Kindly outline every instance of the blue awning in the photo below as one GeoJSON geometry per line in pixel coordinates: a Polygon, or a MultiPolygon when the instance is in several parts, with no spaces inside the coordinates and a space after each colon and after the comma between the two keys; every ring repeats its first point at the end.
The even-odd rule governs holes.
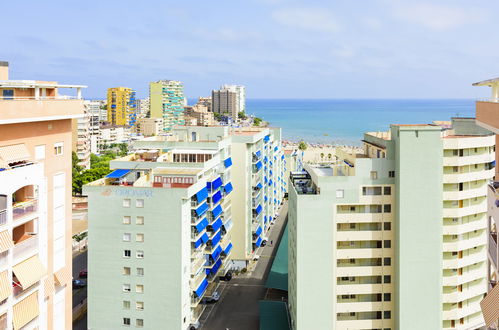
{"type": "Polygon", "coordinates": [[[214,232],[218,231],[221,226],[222,226],[222,222],[221,218],[219,218],[212,224],[211,225],[212,229],[213,227],[214,232]]]}
{"type": "Polygon", "coordinates": [[[218,232],[218,233],[211,238],[212,246],[215,246],[220,242],[221,238],[221,231],[218,232]]]}
{"type": "Polygon", "coordinates": [[[256,235],[259,236],[261,235],[262,231],[262,229],[260,225],[255,232],[256,235]]]}
{"type": "Polygon", "coordinates": [[[196,194],[196,198],[198,202],[199,203],[207,199],[208,195],[208,191],[206,187],[204,187],[204,188],[197,192],[196,194]]]}
{"type": "Polygon", "coordinates": [[[224,190],[226,194],[228,194],[233,190],[233,186],[232,186],[231,182],[229,182],[224,186],[224,190]]]}
{"type": "Polygon", "coordinates": [[[206,227],[209,223],[207,219],[206,220],[206,216],[202,221],[198,223],[195,227],[198,232],[200,232],[206,228],[206,227]]]}
{"type": "Polygon", "coordinates": [[[204,233],[201,237],[202,242],[204,243],[208,242],[209,238],[207,234],[208,233],[204,233]]]}
{"type": "Polygon", "coordinates": [[[199,217],[206,213],[206,212],[209,208],[207,204],[206,203],[206,202],[202,204],[196,209],[196,213],[198,217],[199,217]]]}
{"type": "Polygon", "coordinates": [[[271,160],[270,163],[269,161],[270,165],[273,165],[273,162],[271,160]]]}
{"type": "Polygon", "coordinates": [[[270,175],[273,175],[273,171],[271,169],[269,172],[270,175]]]}
{"type": "Polygon", "coordinates": [[[269,181],[269,185],[272,185],[273,184],[273,180],[271,178],[269,181]]]}
{"type": "Polygon", "coordinates": [[[265,202],[269,199],[268,198],[265,194],[264,196],[264,200],[265,202]]]}
{"type": "Polygon", "coordinates": [[[206,278],[201,282],[201,283],[198,288],[194,291],[197,297],[201,297],[203,295],[207,288],[209,283],[208,282],[206,278]]]}
{"type": "Polygon", "coordinates": [[[277,151],[278,149],[277,145],[275,148],[274,146],[274,151],[277,151]]]}
{"type": "Polygon", "coordinates": [[[261,151],[259,150],[255,152],[255,154],[259,159],[261,155],[261,151]]]}
{"type": "Polygon", "coordinates": [[[268,157],[266,156],[265,155],[263,160],[265,164],[266,163],[268,162],[268,157]]]}
{"type": "Polygon", "coordinates": [[[264,222],[266,223],[268,220],[267,216],[264,216],[264,222]]]}
{"type": "Polygon", "coordinates": [[[281,160],[284,160],[285,156],[283,154],[281,157],[281,160]]]}
{"type": "Polygon", "coordinates": [[[228,243],[230,244],[225,248],[224,253],[227,255],[231,250],[233,246],[232,243],[228,243]]]}
{"type": "Polygon", "coordinates": [[[108,178],[121,178],[129,173],[132,170],[126,169],[119,169],[115,170],[106,176],[108,178]]]}
{"type": "Polygon", "coordinates": [[[213,274],[216,274],[219,269],[220,268],[222,264],[222,260],[220,258],[215,264],[211,270],[212,275],[213,274]]]}
{"type": "Polygon", "coordinates": [[[267,176],[264,176],[264,182],[267,183],[268,181],[267,176]]]}
{"type": "Polygon", "coordinates": [[[262,185],[260,181],[256,186],[256,188],[261,189],[262,187],[262,185]]]}
{"type": "Polygon", "coordinates": [[[344,163],[348,165],[349,167],[353,167],[353,165],[348,162],[345,160],[344,159],[344,163]]]}
{"type": "Polygon", "coordinates": [[[220,245],[218,245],[216,249],[212,252],[211,256],[213,260],[217,260],[220,255],[221,252],[223,251],[220,245]]]}
{"type": "Polygon", "coordinates": [[[270,139],[270,135],[266,135],[264,138],[264,142],[268,142],[270,139]]]}
{"type": "Polygon", "coordinates": [[[490,166],[495,167],[496,165],[496,161],[495,160],[491,162],[490,165],[490,166]]]}
{"type": "Polygon", "coordinates": [[[262,241],[263,240],[259,237],[256,242],[255,245],[258,247],[260,247],[262,241]]]}
{"type": "Polygon", "coordinates": [[[259,204],[256,208],[255,210],[257,214],[257,215],[261,213],[262,209],[262,206],[259,204]]]}
{"type": "Polygon", "coordinates": [[[223,211],[221,206],[219,205],[212,210],[213,219],[216,219],[222,212],[223,211]]]}
{"type": "Polygon", "coordinates": [[[228,158],[224,160],[224,164],[226,168],[230,167],[232,164],[232,160],[230,156],[229,158],[228,158]]]}
{"type": "Polygon", "coordinates": [[[194,246],[196,247],[194,248],[197,248],[203,244],[202,237],[196,241],[194,246]]]}
{"type": "Polygon", "coordinates": [[[222,193],[219,191],[217,191],[212,197],[213,204],[215,204],[219,202],[222,198],[222,193]]]}
{"type": "Polygon", "coordinates": [[[259,170],[262,168],[262,162],[260,161],[258,161],[255,165],[258,171],[259,170]]]}
{"type": "Polygon", "coordinates": [[[277,201],[274,197],[274,203],[277,203],[277,201]]]}
{"type": "Polygon", "coordinates": [[[207,188],[211,191],[213,191],[219,188],[222,184],[222,180],[219,176],[218,178],[214,180],[211,182],[207,182],[207,188]]]}

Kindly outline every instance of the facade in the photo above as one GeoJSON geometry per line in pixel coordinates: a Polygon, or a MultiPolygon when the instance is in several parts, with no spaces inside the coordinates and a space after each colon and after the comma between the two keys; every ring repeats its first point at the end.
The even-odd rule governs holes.
{"type": "Polygon", "coordinates": [[[174,126],[185,124],[184,111],[184,100],[183,85],[180,81],[166,80],[162,80],[150,83],[150,104],[151,118],[162,118],[164,125],[164,131],[168,132],[172,130],[174,126]]]}
{"type": "Polygon", "coordinates": [[[123,326],[142,327],[149,329],[162,329],[166,327],[173,329],[189,329],[191,324],[196,324],[206,305],[200,303],[202,299],[217,290],[219,278],[227,273],[231,255],[231,213],[231,170],[230,139],[227,128],[184,127],[172,131],[173,135],[147,138],[134,143],[135,153],[111,162],[111,168],[117,169],[106,177],[84,187],[84,193],[89,197],[89,243],[93,248],[89,250],[88,325],[91,329],[117,329],[123,326]]]}
{"type": "Polygon", "coordinates": [[[460,119],[455,118],[450,131],[436,125],[392,125],[390,131],[364,134],[364,151],[358,154],[337,150],[334,162],[321,165],[304,164],[304,171],[292,172],[289,193],[289,308],[293,329],[353,329],[473,329],[484,325],[479,303],[487,289],[486,263],[487,257],[486,240],[487,182],[494,174],[493,161],[494,137],[474,124],[474,118],[460,119]]]}
{"type": "Polygon", "coordinates": [[[209,112],[213,112],[212,107],[212,98],[210,97],[199,97],[197,102],[196,105],[205,106],[209,112]]]}
{"type": "Polygon", "coordinates": [[[284,155],[281,144],[281,128],[242,128],[231,130],[232,143],[231,145],[233,164],[232,174],[234,186],[234,190],[232,198],[233,218],[234,225],[232,233],[232,240],[234,244],[233,258],[234,268],[240,269],[246,267],[249,260],[260,254],[260,247],[267,242],[267,233],[274,218],[277,214],[286,190],[286,184],[284,178],[285,166],[284,155]]]}
{"type": "Polygon", "coordinates": [[[130,88],[124,87],[116,87],[114,88],[108,88],[107,95],[107,120],[111,125],[130,126],[134,126],[136,119],[137,115],[136,106],[136,100],[135,98],[136,92],[130,88]]]}
{"type": "Polygon", "coordinates": [[[72,329],[72,285],[71,281],[72,267],[71,208],[71,154],[72,120],[81,117],[84,112],[80,89],[86,86],[62,85],[55,82],[28,80],[8,80],[8,63],[0,61],[0,249],[0,329],[72,329]],[[59,94],[61,88],[77,88],[77,96],[73,98],[59,94]]]}
{"type": "Polygon", "coordinates": [[[112,144],[127,143],[130,139],[130,130],[127,126],[101,125],[100,128],[100,133],[97,139],[97,149],[99,153],[106,149],[112,144]]]}
{"type": "Polygon", "coordinates": [[[146,118],[148,113],[150,109],[150,101],[149,97],[147,98],[141,99],[137,99],[136,103],[137,115],[137,119],[140,118],[146,118]]]}
{"type": "Polygon", "coordinates": [[[72,138],[72,151],[76,152],[79,160],[78,165],[86,169],[90,168],[91,139],[91,123],[92,117],[88,111],[88,109],[85,105],[84,110],[84,114],[81,118],[73,119],[72,124],[73,135],[72,138]]]}
{"type": "Polygon", "coordinates": [[[136,130],[137,134],[140,134],[147,137],[150,136],[156,136],[162,134],[164,130],[163,129],[163,119],[161,118],[139,118],[137,121],[136,130]]]}
{"type": "MultiPolygon", "coordinates": [[[[498,240],[499,218],[499,181],[498,169],[496,166],[495,181],[490,182],[488,192],[488,220],[487,225],[488,235],[488,269],[487,273],[489,282],[489,292],[496,285],[499,279],[499,247],[498,240]]],[[[491,87],[491,97],[476,102],[476,121],[478,125],[494,133],[496,141],[496,148],[499,141],[499,78],[479,82],[472,85],[477,86],[486,86],[491,87]]],[[[496,149],[496,165],[499,160],[499,153],[496,149]]]]}
{"type": "Polygon", "coordinates": [[[213,113],[208,111],[208,107],[201,105],[197,104],[193,106],[188,106],[184,107],[184,112],[185,116],[195,118],[198,126],[210,126],[215,125],[214,115],[213,113]]]}
{"type": "Polygon", "coordinates": [[[237,120],[239,112],[245,112],[245,87],[238,85],[224,85],[218,90],[212,90],[212,112],[221,113],[219,114],[230,116],[235,120],[237,120]]]}

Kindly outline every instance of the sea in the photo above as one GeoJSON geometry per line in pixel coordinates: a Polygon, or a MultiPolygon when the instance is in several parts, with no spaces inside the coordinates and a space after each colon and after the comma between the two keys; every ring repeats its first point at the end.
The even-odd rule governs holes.
{"type": "Polygon", "coordinates": [[[246,99],[246,112],[261,118],[273,126],[282,128],[283,139],[293,141],[305,140],[310,143],[342,145],[360,145],[364,132],[389,130],[389,124],[416,124],[431,123],[437,120],[448,121],[452,117],[475,117],[475,99],[339,99],[246,99]]]}

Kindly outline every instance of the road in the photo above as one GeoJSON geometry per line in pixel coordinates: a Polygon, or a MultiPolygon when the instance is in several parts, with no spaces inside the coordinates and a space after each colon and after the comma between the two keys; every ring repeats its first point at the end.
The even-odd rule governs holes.
{"type": "MultiPolygon", "coordinates": [[[[87,268],[87,251],[86,251],[78,255],[73,258],[73,279],[77,279],[81,270],[87,268]]],[[[73,308],[83,301],[87,296],[87,287],[81,289],[73,290],[73,308]]],[[[73,330],[87,330],[87,321],[86,316],[77,321],[73,325],[73,330]]]]}
{"type": "Polygon", "coordinates": [[[278,247],[279,241],[287,220],[287,214],[288,208],[287,201],[284,201],[279,215],[270,231],[269,240],[273,241],[272,245],[269,244],[263,248],[259,261],[254,265],[249,266],[250,271],[246,274],[235,277],[229,282],[221,282],[220,289],[221,293],[221,297],[220,301],[212,305],[208,305],[201,319],[202,330],[255,330],[259,329],[259,301],[264,299],[267,290],[264,286],[266,280],[278,247]]]}

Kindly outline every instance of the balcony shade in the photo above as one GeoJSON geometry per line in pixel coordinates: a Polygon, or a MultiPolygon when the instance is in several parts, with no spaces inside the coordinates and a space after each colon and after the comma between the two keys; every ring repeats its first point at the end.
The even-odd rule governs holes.
{"type": "Polygon", "coordinates": [[[12,286],[8,277],[8,272],[7,270],[1,273],[0,274],[0,301],[2,301],[9,297],[12,291],[12,286]]]}
{"type": "MultiPolygon", "coordinates": [[[[194,244],[194,247],[197,248],[203,244],[203,237],[199,238],[194,244]]],[[[206,234],[207,233],[203,234],[206,235],[206,234]]]]}
{"type": "Polygon", "coordinates": [[[263,140],[265,141],[263,142],[268,142],[270,139],[270,135],[266,135],[263,140]]]}
{"type": "Polygon", "coordinates": [[[196,230],[199,232],[203,231],[209,223],[206,217],[204,219],[195,226],[196,230]]]}
{"type": "Polygon", "coordinates": [[[53,275],[49,275],[44,281],[44,297],[47,298],[53,295],[55,291],[54,282],[54,277],[53,275]]]}
{"type": "Polygon", "coordinates": [[[262,241],[263,240],[259,237],[256,242],[255,245],[258,247],[260,247],[262,241]]]}
{"type": "Polygon", "coordinates": [[[197,192],[196,195],[197,202],[199,203],[207,199],[208,195],[208,191],[206,187],[204,187],[204,188],[197,192]]]}
{"type": "Polygon", "coordinates": [[[212,198],[213,204],[217,204],[222,198],[222,193],[219,191],[218,191],[214,194],[213,194],[212,198]]]}
{"type": "Polygon", "coordinates": [[[47,272],[45,268],[39,259],[38,255],[35,255],[18,264],[13,267],[13,271],[15,275],[21,284],[24,290],[40,280],[47,272]]]}
{"type": "Polygon", "coordinates": [[[284,160],[285,156],[283,155],[281,155],[281,160],[284,160]]]}
{"type": "Polygon", "coordinates": [[[277,151],[278,149],[277,145],[275,148],[274,146],[274,151],[277,151]]]}
{"type": "Polygon", "coordinates": [[[211,272],[214,276],[217,273],[220,268],[222,264],[222,260],[220,258],[215,264],[211,270],[211,272]]]}
{"type": "Polygon", "coordinates": [[[8,231],[4,231],[0,233],[0,253],[6,251],[14,246],[11,236],[8,231]]]}
{"type": "Polygon", "coordinates": [[[224,186],[224,190],[226,194],[229,194],[233,189],[232,183],[230,182],[229,182],[224,186]]]}
{"type": "Polygon", "coordinates": [[[260,225],[255,232],[256,235],[259,236],[261,235],[262,231],[262,229],[260,225]]]}
{"type": "Polygon", "coordinates": [[[268,183],[268,180],[267,176],[264,176],[264,182],[265,184],[268,183]]]}
{"type": "Polygon", "coordinates": [[[223,211],[221,206],[220,205],[216,205],[218,206],[216,207],[212,210],[213,219],[215,219],[219,216],[221,215],[222,211],[223,211]]]}
{"type": "Polygon", "coordinates": [[[265,164],[266,163],[268,162],[268,157],[266,156],[265,155],[263,160],[265,164]]]}
{"type": "Polygon", "coordinates": [[[259,215],[260,214],[262,210],[262,206],[259,204],[256,208],[255,210],[257,215],[259,215]]]}
{"type": "Polygon", "coordinates": [[[270,175],[273,175],[273,171],[271,169],[269,172],[270,175]]]}
{"type": "Polygon", "coordinates": [[[222,184],[222,179],[219,177],[214,180],[210,182],[207,182],[207,188],[211,191],[213,191],[219,188],[222,184]]]}
{"type": "Polygon", "coordinates": [[[264,201],[267,202],[268,198],[265,194],[264,197],[264,201]]]}
{"type": "Polygon", "coordinates": [[[259,170],[262,168],[262,162],[260,161],[258,161],[255,165],[258,171],[259,170]]]}
{"type": "Polygon", "coordinates": [[[201,241],[204,243],[208,242],[209,238],[207,234],[205,232],[201,237],[201,241]]]}
{"type": "Polygon", "coordinates": [[[269,184],[270,187],[273,183],[273,181],[274,180],[270,179],[268,184],[269,184]]]}
{"type": "Polygon", "coordinates": [[[54,276],[56,284],[60,286],[68,285],[70,284],[72,280],[72,276],[68,268],[66,267],[65,267],[54,273],[54,276]]]}
{"type": "Polygon", "coordinates": [[[259,150],[255,152],[256,157],[259,158],[260,158],[261,154],[261,151],[259,150]]]}
{"type": "Polygon", "coordinates": [[[225,167],[228,168],[231,166],[232,166],[232,160],[230,156],[229,158],[225,159],[224,162],[225,167]]]}
{"type": "Polygon", "coordinates": [[[202,204],[197,208],[195,212],[196,212],[197,216],[199,217],[206,213],[206,212],[209,208],[207,204],[208,203],[204,203],[202,204]]]}
{"type": "Polygon", "coordinates": [[[214,261],[218,259],[222,251],[222,249],[219,244],[217,247],[211,255],[211,256],[214,261]]]}
{"type": "Polygon", "coordinates": [[[193,292],[195,293],[197,297],[201,297],[204,293],[206,290],[208,286],[208,282],[206,278],[201,282],[201,283],[197,289],[193,292]]]}
{"type": "Polygon", "coordinates": [[[27,149],[25,145],[26,144],[16,144],[14,145],[0,147],[0,163],[6,163],[8,164],[30,159],[30,154],[27,149]]]}
{"type": "Polygon", "coordinates": [[[13,328],[16,330],[20,329],[23,327],[39,315],[38,292],[34,292],[20,302],[13,306],[13,328]]]}
{"type": "Polygon", "coordinates": [[[233,246],[232,243],[228,243],[230,244],[225,248],[224,252],[226,255],[230,253],[229,252],[232,250],[233,246]]]}
{"type": "Polygon", "coordinates": [[[218,233],[211,238],[212,246],[215,246],[220,242],[221,238],[221,232],[219,231],[218,233]]]}
{"type": "Polygon", "coordinates": [[[499,302],[499,286],[497,283],[494,287],[480,303],[481,308],[484,319],[487,327],[493,327],[495,322],[497,322],[499,315],[498,300],[499,302]]]}
{"type": "Polygon", "coordinates": [[[218,231],[222,225],[222,221],[221,218],[219,218],[210,226],[212,227],[214,232],[218,231]]]}
{"type": "Polygon", "coordinates": [[[114,178],[118,179],[123,177],[128,174],[131,170],[127,169],[119,169],[115,170],[106,176],[108,178],[114,178]]]}
{"type": "Polygon", "coordinates": [[[260,181],[256,186],[256,188],[261,189],[263,187],[260,181]]]}

